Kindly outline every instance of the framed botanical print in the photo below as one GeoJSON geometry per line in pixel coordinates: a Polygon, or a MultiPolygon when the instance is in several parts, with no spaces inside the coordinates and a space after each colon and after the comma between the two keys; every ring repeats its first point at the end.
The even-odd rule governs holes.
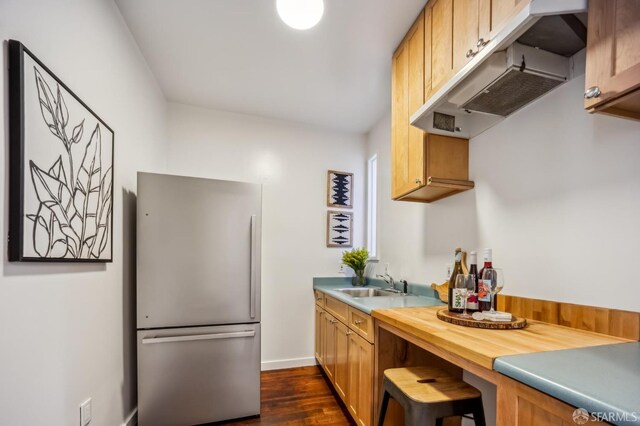
{"type": "Polygon", "coordinates": [[[9,116],[10,134],[9,261],[112,262],[113,216],[113,191],[114,131],[19,41],[9,40],[9,116]]]}

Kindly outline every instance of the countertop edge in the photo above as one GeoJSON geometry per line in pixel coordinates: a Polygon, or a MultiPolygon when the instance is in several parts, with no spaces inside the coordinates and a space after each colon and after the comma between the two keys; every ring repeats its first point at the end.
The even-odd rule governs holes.
{"type": "MultiPolygon", "coordinates": [[[[313,289],[320,291],[340,301],[369,315],[373,315],[373,310],[388,309],[403,309],[403,307],[381,308],[373,308],[363,303],[358,302],[360,298],[354,298],[336,290],[338,288],[347,288],[351,285],[340,284],[338,285],[316,284],[314,282],[313,289]]],[[[440,300],[426,296],[410,294],[410,297],[414,300],[418,299],[419,304],[420,299],[424,299],[424,305],[417,305],[417,307],[422,306],[427,307],[434,306],[434,304],[441,304],[440,300]]],[[[384,288],[375,284],[364,287],[367,288],[375,287],[378,288],[384,288]]],[[[391,297],[408,297],[406,296],[388,296],[391,297]]],[[[446,306],[443,303],[442,306],[446,306]]]]}

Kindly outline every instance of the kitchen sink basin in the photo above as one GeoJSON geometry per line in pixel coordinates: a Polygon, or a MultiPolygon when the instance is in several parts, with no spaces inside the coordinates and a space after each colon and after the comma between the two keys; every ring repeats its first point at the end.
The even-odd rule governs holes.
{"type": "Polygon", "coordinates": [[[378,297],[401,296],[402,293],[376,288],[362,288],[358,289],[354,288],[337,289],[341,292],[353,297],[378,297]]]}

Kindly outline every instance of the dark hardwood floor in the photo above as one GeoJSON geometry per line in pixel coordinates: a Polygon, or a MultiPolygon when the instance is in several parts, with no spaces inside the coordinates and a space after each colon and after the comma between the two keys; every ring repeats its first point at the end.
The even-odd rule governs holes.
{"type": "Polygon", "coordinates": [[[261,416],[223,423],[227,425],[352,425],[353,423],[344,406],[339,403],[318,366],[314,366],[262,372],[261,377],[261,416]]]}

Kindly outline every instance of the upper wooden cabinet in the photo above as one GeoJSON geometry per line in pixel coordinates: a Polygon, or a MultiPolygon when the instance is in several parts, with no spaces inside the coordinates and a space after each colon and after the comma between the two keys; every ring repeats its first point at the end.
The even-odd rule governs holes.
{"type": "Polygon", "coordinates": [[[412,191],[397,198],[397,200],[423,202],[431,202],[474,188],[474,182],[468,180],[468,145],[469,141],[465,139],[425,133],[423,140],[422,168],[416,180],[421,182],[417,188],[412,191]]]}
{"type": "MultiPolygon", "coordinates": [[[[430,0],[422,14],[424,18],[424,45],[425,49],[424,60],[424,79],[425,101],[434,94],[483,49],[493,38],[522,8],[528,4],[529,0],[430,0]]],[[[410,115],[417,110],[409,110],[410,115]]]]}
{"type": "Polygon", "coordinates": [[[483,47],[478,43],[479,39],[479,0],[453,0],[453,67],[454,73],[463,68],[475,55],[479,47],[483,47]]]}
{"type": "Polygon", "coordinates": [[[585,108],[591,112],[601,112],[640,120],[640,51],[639,47],[640,33],[640,0],[590,0],[589,5],[586,63],[585,108]]]}
{"type": "Polygon", "coordinates": [[[485,42],[491,40],[501,30],[502,30],[509,21],[529,3],[529,0],[478,0],[479,22],[479,38],[485,42]]]}
{"type": "Polygon", "coordinates": [[[431,46],[431,81],[432,85],[431,92],[433,94],[443,86],[454,74],[453,45],[453,0],[436,0],[428,3],[427,9],[431,15],[431,32],[430,36],[431,46]]]}
{"type": "MultiPolygon", "coordinates": [[[[394,54],[392,62],[392,198],[399,200],[430,202],[473,187],[473,182],[468,182],[468,140],[427,134],[409,124],[410,115],[418,109],[431,94],[439,89],[454,73],[453,53],[454,49],[454,3],[459,0],[436,0],[430,2],[418,17],[394,54]]],[[[471,20],[461,15],[456,24],[462,28],[464,20],[471,20]]],[[[475,16],[477,38],[478,11],[476,7],[475,16]]]]}
{"type": "Polygon", "coordinates": [[[410,114],[421,106],[424,100],[424,13],[421,13],[407,35],[395,52],[392,62],[392,138],[393,142],[392,147],[392,197],[395,198],[416,188],[419,184],[415,182],[416,168],[420,166],[421,160],[415,156],[420,156],[423,136],[423,132],[409,124],[410,114]]]}

